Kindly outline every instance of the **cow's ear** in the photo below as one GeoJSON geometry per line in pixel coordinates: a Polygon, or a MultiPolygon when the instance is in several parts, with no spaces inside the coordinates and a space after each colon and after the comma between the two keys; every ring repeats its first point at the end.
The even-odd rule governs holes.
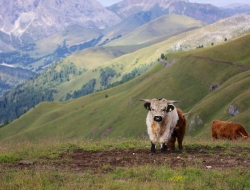
{"type": "Polygon", "coordinates": [[[166,112],[170,112],[174,110],[175,108],[173,105],[169,104],[166,109],[166,112]]]}
{"type": "Polygon", "coordinates": [[[150,109],[151,103],[147,102],[144,104],[144,106],[147,110],[151,111],[151,107],[150,109]]]}

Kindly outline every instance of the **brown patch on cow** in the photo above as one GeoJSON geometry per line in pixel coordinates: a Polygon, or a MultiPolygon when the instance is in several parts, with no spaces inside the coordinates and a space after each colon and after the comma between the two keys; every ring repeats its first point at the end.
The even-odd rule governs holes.
{"type": "Polygon", "coordinates": [[[110,126],[106,128],[101,135],[102,137],[108,135],[111,131],[113,127],[114,126],[110,126]]]}
{"type": "Polygon", "coordinates": [[[164,120],[163,122],[165,123],[161,124],[163,123],[158,123],[154,121],[153,122],[151,128],[152,128],[152,132],[153,134],[157,134],[161,135],[164,134],[165,130],[166,132],[166,126],[165,128],[166,124],[164,120]]]}
{"type": "Polygon", "coordinates": [[[186,126],[186,119],[183,113],[180,109],[177,109],[178,116],[179,118],[170,139],[167,144],[167,147],[169,151],[174,151],[175,149],[175,145],[176,139],[178,142],[178,146],[179,150],[181,150],[183,149],[182,142],[185,134],[186,126]]]}
{"type": "Polygon", "coordinates": [[[211,127],[211,131],[212,137],[213,139],[224,138],[232,140],[235,140],[241,137],[242,137],[243,134],[245,139],[250,140],[250,137],[248,133],[242,125],[238,123],[230,122],[215,120],[212,123],[211,127]]]}

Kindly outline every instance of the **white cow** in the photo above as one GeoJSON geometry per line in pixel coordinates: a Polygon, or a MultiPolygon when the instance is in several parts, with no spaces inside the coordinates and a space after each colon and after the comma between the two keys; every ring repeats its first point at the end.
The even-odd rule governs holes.
{"type": "Polygon", "coordinates": [[[168,100],[164,99],[137,99],[145,102],[144,107],[149,111],[147,115],[146,121],[147,129],[148,134],[151,141],[151,154],[153,154],[156,152],[155,147],[156,143],[160,143],[161,147],[161,153],[162,153],[166,152],[167,146],[166,146],[177,123],[179,118],[176,107],[172,104],[178,101],[168,100]]]}

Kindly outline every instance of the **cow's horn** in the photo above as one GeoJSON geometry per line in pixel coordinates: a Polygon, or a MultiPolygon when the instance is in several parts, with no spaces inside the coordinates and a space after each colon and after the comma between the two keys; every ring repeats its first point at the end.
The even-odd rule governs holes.
{"type": "Polygon", "coordinates": [[[184,113],[181,115],[185,116],[193,112],[187,112],[189,113],[184,113]]]}
{"type": "Polygon", "coordinates": [[[147,102],[151,102],[151,100],[149,99],[139,99],[137,98],[136,100],[147,102]]]}
{"type": "Polygon", "coordinates": [[[170,100],[166,101],[170,104],[177,103],[180,101],[174,100],[170,100]]]}
{"type": "Polygon", "coordinates": [[[248,137],[242,134],[242,133],[238,131],[238,132],[243,138],[247,138],[248,137]]]}

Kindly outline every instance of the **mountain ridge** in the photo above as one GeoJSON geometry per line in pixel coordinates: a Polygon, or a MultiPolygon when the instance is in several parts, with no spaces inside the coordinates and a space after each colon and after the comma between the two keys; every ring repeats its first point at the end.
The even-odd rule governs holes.
{"type": "Polygon", "coordinates": [[[113,13],[109,11],[96,0],[87,1],[87,0],[80,1],[76,0],[67,1],[63,1],[51,0],[53,1],[45,0],[28,1],[22,0],[17,2],[16,4],[14,0],[7,1],[3,0],[0,11],[0,18],[4,18],[3,15],[9,15],[4,20],[0,19],[0,25],[1,31],[11,36],[21,40],[26,38],[30,38],[35,40],[50,36],[55,34],[58,32],[63,30],[66,26],[74,24],[79,24],[88,28],[102,28],[116,24],[120,22],[120,18],[113,13]]]}
{"type": "Polygon", "coordinates": [[[227,17],[228,15],[216,6],[209,4],[205,4],[191,3],[187,0],[167,0],[169,1],[161,0],[157,0],[151,1],[145,0],[141,0],[138,2],[133,4],[134,1],[124,0],[122,1],[117,3],[106,8],[114,12],[122,18],[127,17],[133,14],[135,14],[139,12],[159,12],[161,15],[174,13],[176,14],[185,15],[207,23],[210,24],[219,20],[219,19],[227,17]]]}

